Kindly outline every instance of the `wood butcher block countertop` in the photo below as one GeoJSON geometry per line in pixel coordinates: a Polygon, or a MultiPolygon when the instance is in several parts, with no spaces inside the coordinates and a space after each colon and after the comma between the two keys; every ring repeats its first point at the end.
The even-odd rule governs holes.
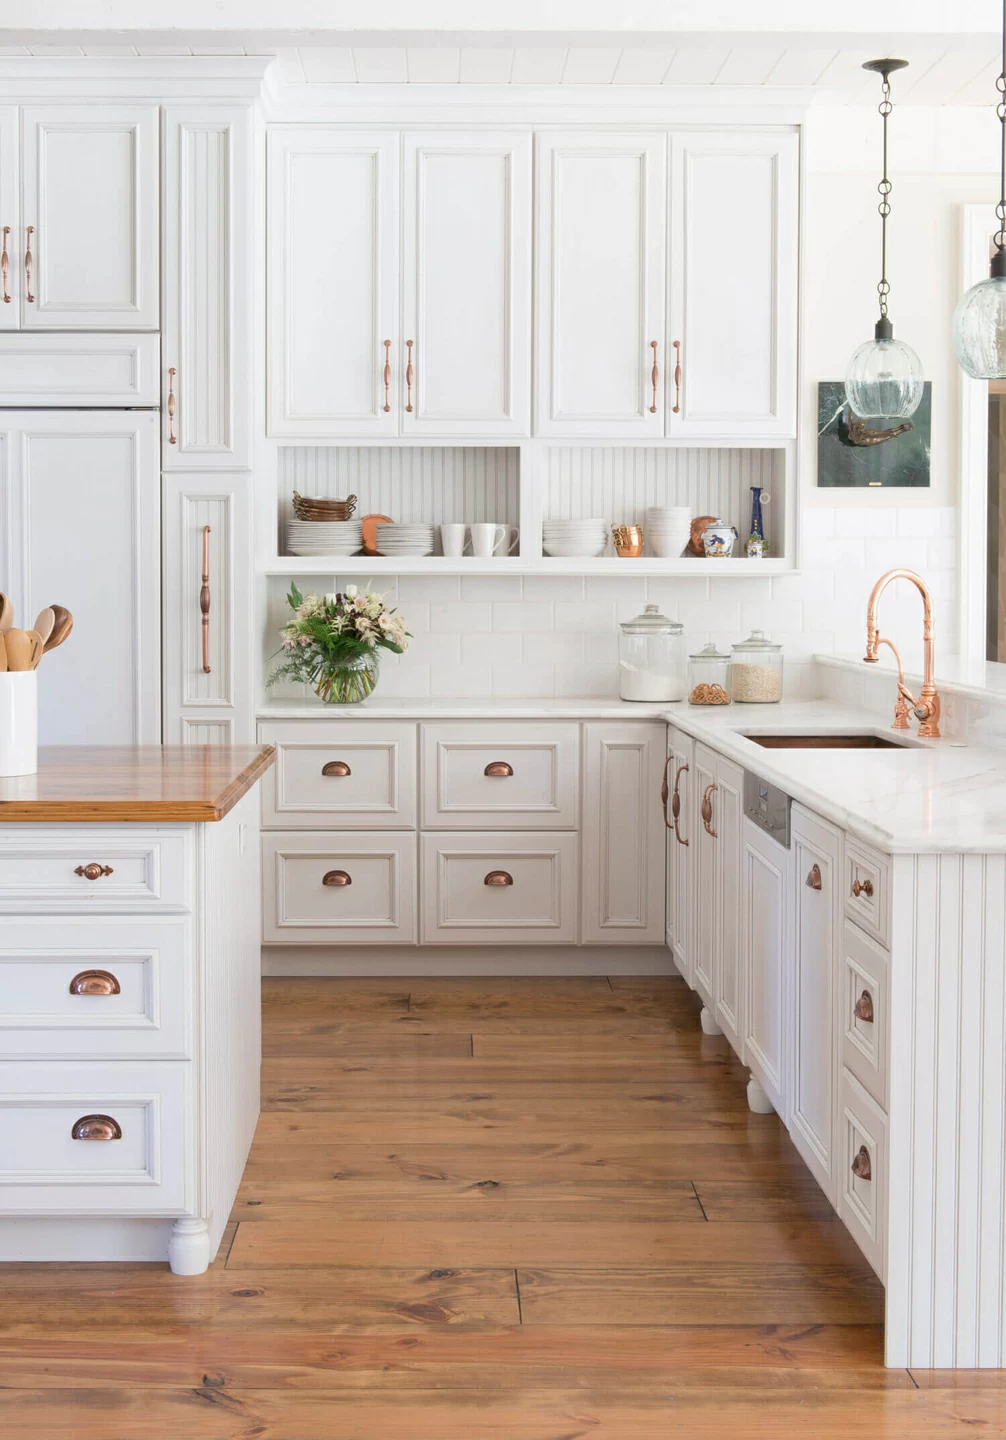
{"type": "Polygon", "coordinates": [[[12,822],[209,822],[221,820],[274,762],[272,746],[241,746],[78,746],[40,747],[38,771],[32,775],[0,779],[0,825],[12,822]]]}

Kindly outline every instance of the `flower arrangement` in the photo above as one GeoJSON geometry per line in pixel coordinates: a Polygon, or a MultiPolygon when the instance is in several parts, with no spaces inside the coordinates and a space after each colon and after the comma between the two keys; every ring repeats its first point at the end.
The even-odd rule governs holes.
{"type": "Polygon", "coordinates": [[[322,700],[331,703],[356,703],[372,693],[377,683],[380,649],[403,654],[411,637],[397,611],[387,606],[381,593],[361,592],[356,585],[347,586],[345,592],[324,595],[302,594],[294,582],[286,599],[294,616],[282,629],[282,659],[268,679],[270,686],[284,679],[310,684],[322,700]]]}

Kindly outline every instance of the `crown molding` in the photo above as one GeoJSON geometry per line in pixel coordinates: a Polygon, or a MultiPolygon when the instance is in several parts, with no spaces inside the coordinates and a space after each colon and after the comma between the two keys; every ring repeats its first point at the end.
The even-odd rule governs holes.
{"type": "Polygon", "coordinates": [[[239,99],[254,101],[261,96],[266,73],[272,62],[272,56],[182,56],[178,57],[53,58],[21,57],[0,59],[0,91],[7,102],[31,102],[39,100],[72,103],[94,99],[109,101],[133,99],[170,100],[193,98],[224,101],[239,99]]]}

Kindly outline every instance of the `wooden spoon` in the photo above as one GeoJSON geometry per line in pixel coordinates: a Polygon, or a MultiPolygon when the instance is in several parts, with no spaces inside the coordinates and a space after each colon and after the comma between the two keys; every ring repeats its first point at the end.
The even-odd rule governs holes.
{"type": "Polygon", "coordinates": [[[54,626],[48,638],[44,643],[44,650],[48,652],[62,644],[71,632],[73,625],[73,618],[71,613],[64,607],[54,603],[51,607],[55,618],[54,626]]]}
{"type": "Polygon", "coordinates": [[[3,633],[0,633],[0,673],[6,672],[8,667],[7,662],[5,639],[3,633]]]}
{"type": "Polygon", "coordinates": [[[8,669],[16,673],[33,669],[32,661],[34,642],[37,637],[34,633],[13,628],[4,633],[8,669]]]}
{"type": "Polygon", "coordinates": [[[12,603],[4,593],[0,591],[0,633],[6,632],[13,626],[14,612],[12,603]]]}
{"type": "Polygon", "coordinates": [[[49,606],[42,609],[37,617],[33,628],[41,638],[43,645],[48,641],[55,625],[55,611],[49,606]]]}
{"type": "Polygon", "coordinates": [[[31,641],[32,648],[31,653],[31,669],[36,669],[44,653],[44,642],[36,630],[25,631],[31,641]]]}

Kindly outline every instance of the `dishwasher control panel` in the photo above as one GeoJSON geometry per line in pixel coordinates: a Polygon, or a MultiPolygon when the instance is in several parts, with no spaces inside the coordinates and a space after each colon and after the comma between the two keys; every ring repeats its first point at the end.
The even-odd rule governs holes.
{"type": "Polygon", "coordinates": [[[751,772],[744,771],[744,814],[757,826],[771,835],[782,845],[789,849],[790,843],[790,817],[791,799],[785,792],[751,772]]]}

